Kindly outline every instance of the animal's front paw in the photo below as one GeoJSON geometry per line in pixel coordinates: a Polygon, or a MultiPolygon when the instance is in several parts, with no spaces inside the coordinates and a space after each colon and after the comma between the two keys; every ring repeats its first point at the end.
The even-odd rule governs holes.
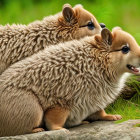
{"type": "Polygon", "coordinates": [[[32,130],[32,133],[35,133],[45,131],[43,128],[36,128],[32,130]]]}
{"type": "Polygon", "coordinates": [[[106,115],[101,119],[109,121],[115,121],[123,119],[122,118],[122,116],[120,115],[108,115],[110,114],[106,115]]]}
{"type": "Polygon", "coordinates": [[[91,122],[87,121],[83,121],[82,120],[81,125],[88,124],[91,122]]]}
{"type": "Polygon", "coordinates": [[[60,130],[62,130],[66,133],[69,134],[71,132],[69,130],[65,128],[61,128],[60,130]]]}
{"type": "Polygon", "coordinates": [[[51,129],[52,130],[61,130],[65,132],[65,133],[69,133],[71,132],[67,129],[62,127],[56,126],[51,129]]]}

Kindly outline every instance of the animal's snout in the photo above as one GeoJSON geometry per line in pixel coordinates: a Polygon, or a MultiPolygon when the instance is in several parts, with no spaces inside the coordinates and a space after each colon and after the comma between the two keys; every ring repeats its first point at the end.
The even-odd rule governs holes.
{"type": "Polygon", "coordinates": [[[100,23],[101,28],[105,28],[107,26],[103,23],[100,23]]]}

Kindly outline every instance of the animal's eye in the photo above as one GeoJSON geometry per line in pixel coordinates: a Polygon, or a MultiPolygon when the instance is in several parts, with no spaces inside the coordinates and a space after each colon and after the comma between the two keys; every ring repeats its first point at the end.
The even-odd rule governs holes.
{"type": "Polygon", "coordinates": [[[127,54],[130,50],[129,46],[128,45],[124,45],[121,50],[123,52],[121,53],[127,54]]]}
{"type": "Polygon", "coordinates": [[[95,28],[93,22],[91,20],[89,23],[88,21],[87,27],[91,30],[93,30],[95,28]]]}

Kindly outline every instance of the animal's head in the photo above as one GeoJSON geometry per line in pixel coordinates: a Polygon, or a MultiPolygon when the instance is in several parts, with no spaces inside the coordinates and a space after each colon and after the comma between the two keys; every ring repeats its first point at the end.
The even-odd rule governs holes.
{"type": "Polygon", "coordinates": [[[112,33],[107,29],[103,29],[101,32],[101,36],[96,36],[95,39],[99,45],[100,46],[104,48],[108,53],[110,63],[112,66],[112,68],[121,73],[127,72],[135,74],[140,74],[140,68],[139,70],[140,64],[140,48],[137,43],[133,36],[132,36],[128,33],[124,31],[120,28],[119,27],[115,27],[112,31],[112,33]]]}
{"type": "Polygon", "coordinates": [[[62,11],[62,15],[59,19],[59,24],[62,30],[64,36],[69,34],[70,32],[73,39],[78,39],[85,36],[91,36],[97,34],[99,34],[101,31],[105,26],[103,23],[99,24],[95,17],[89,12],[86,10],[80,5],[76,5],[76,6],[72,8],[71,5],[67,4],[66,3],[63,7],[62,11]]]}

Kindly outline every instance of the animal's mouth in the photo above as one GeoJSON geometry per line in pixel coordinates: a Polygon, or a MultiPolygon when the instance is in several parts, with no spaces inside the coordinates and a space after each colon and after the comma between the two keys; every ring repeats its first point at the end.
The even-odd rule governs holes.
{"type": "Polygon", "coordinates": [[[135,66],[128,64],[127,63],[127,68],[134,74],[139,74],[140,73],[140,69],[135,67],[135,66]]]}

